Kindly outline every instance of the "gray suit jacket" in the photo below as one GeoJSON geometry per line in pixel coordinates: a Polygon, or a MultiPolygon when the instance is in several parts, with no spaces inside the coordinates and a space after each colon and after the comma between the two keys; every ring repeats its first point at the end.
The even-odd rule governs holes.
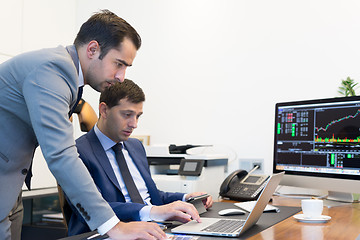
{"type": "MultiPolygon", "coordinates": [[[[75,63],[67,51],[63,46],[51,49],[44,49],[19,55],[5,62],[0,65],[0,208],[0,221],[6,217],[14,205],[22,187],[26,174],[31,162],[36,146],[40,146],[49,168],[73,204],[80,212],[91,229],[95,229],[115,215],[108,203],[102,198],[85,166],[78,157],[73,135],[73,128],[68,116],[70,110],[76,102],[78,86],[78,73],[76,67],[79,63],[75,57],[75,63]]],[[[69,47],[76,53],[74,45],[69,47]]]]}

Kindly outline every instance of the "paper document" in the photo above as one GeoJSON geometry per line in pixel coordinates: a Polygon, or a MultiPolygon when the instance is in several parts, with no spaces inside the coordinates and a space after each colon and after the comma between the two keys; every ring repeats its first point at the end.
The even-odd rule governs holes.
{"type": "MultiPolygon", "coordinates": [[[[256,201],[246,201],[248,202],[244,202],[234,203],[234,205],[248,212],[251,212],[254,207],[256,203],[256,201]]],[[[264,210],[264,212],[280,212],[280,209],[274,206],[267,204],[267,205],[264,210]]]]}
{"type": "Polygon", "coordinates": [[[195,240],[199,239],[200,236],[183,235],[181,234],[168,234],[167,232],[166,237],[167,235],[167,240],[195,240]]]}
{"type": "MultiPolygon", "coordinates": [[[[168,240],[195,240],[199,239],[200,236],[183,235],[181,234],[172,234],[166,233],[167,238],[165,239],[168,240]]],[[[107,239],[101,238],[100,234],[97,233],[87,238],[88,240],[101,239],[107,240],[111,240],[111,238],[105,238],[107,239]]]]}
{"type": "Polygon", "coordinates": [[[61,213],[52,213],[48,214],[43,214],[42,217],[42,221],[53,222],[63,222],[63,214],[61,213]]]}

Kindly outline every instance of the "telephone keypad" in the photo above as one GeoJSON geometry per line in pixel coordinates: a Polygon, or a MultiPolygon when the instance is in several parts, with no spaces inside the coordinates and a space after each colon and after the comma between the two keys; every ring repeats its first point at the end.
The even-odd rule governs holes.
{"type": "Polygon", "coordinates": [[[244,184],[240,184],[236,186],[235,186],[229,191],[228,195],[231,196],[243,196],[255,198],[258,194],[263,188],[265,184],[262,184],[262,186],[256,185],[244,184]]]}

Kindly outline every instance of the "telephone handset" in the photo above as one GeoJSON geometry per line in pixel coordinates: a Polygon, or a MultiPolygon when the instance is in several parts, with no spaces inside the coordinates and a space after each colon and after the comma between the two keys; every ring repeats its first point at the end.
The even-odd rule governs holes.
{"type": "Polygon", "coordinates": [[[245,201],[256,200],[259,195],[261,191],[264,187],[269,176],[267,175],[252,175],[250,170],[250,175],[247,171],[239,169],[233,172],[224,180],[220,188],[219,196],[226,197],[230,199],[241,201],[245,201]]]}

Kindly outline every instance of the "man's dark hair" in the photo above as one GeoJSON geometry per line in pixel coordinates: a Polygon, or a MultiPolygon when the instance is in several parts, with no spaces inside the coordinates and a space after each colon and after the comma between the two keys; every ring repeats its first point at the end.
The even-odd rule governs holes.
{"type": "Polygon", "coordinates": [[[88,43],[93,40],[95,40],[99,43],[101,52],[99,59],[102,59],[111,49],[119,47],[123,41],[125,37],[132,41],[138,51],[141,45],[141,39],[139,35],[133,27],[123,19],[119,17],[115,14],[108,10],[103,10],[91,16],[81,27],[74,41],[74,44],[77,49],[81,46],[88,43]]]}
{"type": "Polygon", "coordinates": [[[121,99],[126,99],[132,103],[140,103],[145,101],[145,95],[142,89],[136,84],[131,80],[125,78],[124,82],[117,82],[113,85],[108,87],[101,93],[100,98],[100,103],[103,102],[110,108],[111,108],[117,105],[121,99]]]}

